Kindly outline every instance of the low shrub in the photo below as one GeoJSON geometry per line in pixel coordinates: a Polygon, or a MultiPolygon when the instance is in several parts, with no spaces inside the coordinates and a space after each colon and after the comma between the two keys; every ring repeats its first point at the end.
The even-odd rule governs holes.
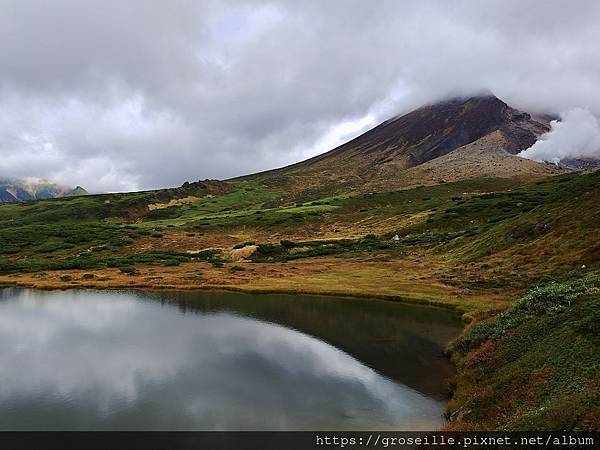
{"type": "Polygon", "coordinates": [[[293,241],[287,240],[281,240],[280,243],[281,246],[288,249],[296,247],[296,245],[293,241]]]}
{"type": "Polygon", "coordinates": [[[279,246],[275,244],[266,243],[264,244],[259,244],[257,247],[257,252],[263,255],[271,255],[276,253],[280,248],[279,246]]]}
{"type": "Polygon", "coordinates": [[[129,266],[123,266],[119,267],[119,269],[121,272],[126,274],[131,275],[139,274],[139,272],[136,268],[129,266]]]}
{"type": "MultiPolygon", "coordinates": [[[[477,347],[486,340],[497,340],[506,335],[509,331],[530,320],[543,315],[556,315],[562,313],[570,307],[581,297],[600,288],[600,278],[590,276],[568,281],[549,281],[533,287],[513,303],[511,307],[494,318],[479,322],[463,335],[456,345],[462,352],[466,352],[477,347]]],[[[587,327],[586,323],[581,326],[587,327]]]]}

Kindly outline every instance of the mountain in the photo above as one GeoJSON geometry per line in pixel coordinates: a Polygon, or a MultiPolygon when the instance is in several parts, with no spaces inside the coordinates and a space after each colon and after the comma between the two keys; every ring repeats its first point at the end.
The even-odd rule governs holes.
{"type": "Polygon", "coordinates": [[[332,183],[347,187],[365,189],[383,183],[389,188],[425,184],[435,184],[447,179],[458,180],[475,176],[510,177],[519,175],[556,173],[562,170],[556,166],[522,159],[514,155],[534,144],[538,137],[550,129],[548,117],[534,117],[525,112],[514,109],[493,95],[453,99],[422,107],[404,115],[390,119],[352,140],[326,153],[296,164],[243,178],[260,179],[295,190],[321,186],[332,183]],[[421,170],[411,170],[417,167],[421,170]]]}
{"type": "Polygon", "coordinates": [[[0,179],[0,202],[15,202],[42,199],[86,195],[89,193],[79,185],[74,189],[64,187],[44,180],[35,181],[4,179],[0,179]]]}
{"type": "Polygon", "coordinates": [[[89,193],[82,187],[78,185],[73,189],[64,193],[62,196],[65,197],[72,197],[85,195],[89,195],[89,193]]]}
{"type": "Polygon", "coordinates": [[[567,169],[585,171],[589,171],[594,170],[600,168],[600,159],[587,157],[589,158],[570,158],[562,159],[559,164],[567,169]]]}

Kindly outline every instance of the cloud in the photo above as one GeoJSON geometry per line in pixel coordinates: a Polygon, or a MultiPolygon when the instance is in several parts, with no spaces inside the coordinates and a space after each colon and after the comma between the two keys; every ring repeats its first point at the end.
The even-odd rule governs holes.
{"type": "Polygon", "coordinates": [[[566,158],[584,158],[589,157],[600,158],[600,125],[597,118],[586,109],[582,108],[576,108],[561,114],[561,121],[551,121],[552,130],[545,134],[529,148],[519,153],[520,157],[541,161],[547,161],[557,163],[566,158]]]}
{"type": "Polygon", "coordinates": [[[376,125],[375,118],[369,114],[365,116],[354,120],[347,120],[329,129],[322,138],[315,143],[311,150],[313,154],[309,156],[315,156],[337,147],[351,139],[351,138],[361,134],[376,125]]]}
{"type": "Polygon", "coordinates": [[[582,0],[575,9],[559,1],[460,1],[378,2],[376,6],[359,0],[320,2],[249,1],[137,0],[56,0],[51,3],[29,0],[0,0],[0,176],[27,176],[56,179],[95,190],[122,190],[172,186],[202,178],[224,178],[285,165],[327,150],[327,146],[355,136],[365,128],[350,124],[376,123],[426,103],[457,94],[467,94],[488,88],[513,106],[532,111],[566,111],[580,106],[600,115],[600,46],[600,28],[594,19],[600,15],[600,2],[582,0]]]}

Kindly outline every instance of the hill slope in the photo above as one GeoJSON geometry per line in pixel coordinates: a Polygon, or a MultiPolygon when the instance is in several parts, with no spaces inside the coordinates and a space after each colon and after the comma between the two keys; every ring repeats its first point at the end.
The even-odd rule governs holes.
{"type": "Polygon", "coordinates": [[[387,177],[381,176],[369,181],[364,187],[374,191],[386,188],[405,188],[420,185],[433,185],[448,182],[480,177],[495,178],[516,178],[532,176],[543,176],[561,173],[565,171],[565,167],[559,167],[553,164],[543,164],[516,156],[509,152],[510,143],[500,130],[496,130],[475,141],[454,150],[444,155],[405,170],[400,175],[395,177],[391,174],[387,177]]]}
{"type": "MultiPolygon", "coordinates": [[[[407,114],[387,121],[356,138],[324,154],[293,165],[242,178],[263,180],[295,191],[306,188],[316,188],[333,183],[340,188],[361,188],[364,184],[383,179],[391,186],[412,185],[403,180],[407,170],[441,158],[462,147],[461,155],[466,157],[465,163],[470,162],[469,154],[474,151],[478,164],[489,166],[486,174],[493,176],[513,176],[523,174],[545,174],[559,171],[546,164],[524,161],[515,157],[517,153],[533,144],[539,136],[550,129],[548,122],[543,118],[535,119],[529,114],[512,108],[494,95],[456,99],[422,107],[407,114]],[[497,165],[500,148],[503,155],[501,164],[497,165]],[[466,147],[477,140],[480,144],[475,147],[466,147]]],[[[473,177],[473,166],[454,164],[452,168],[453,179],[464,179],[473,177]]],[[[446,159],[427,167],[434,177],[444,178],[446,159]]]]}

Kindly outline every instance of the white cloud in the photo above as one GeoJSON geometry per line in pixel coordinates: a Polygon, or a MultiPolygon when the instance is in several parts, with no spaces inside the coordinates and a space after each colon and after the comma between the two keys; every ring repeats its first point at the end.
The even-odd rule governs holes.
{"type": "Polygon", "coordinates": [[[335,125],[308,150],[303,156],[307,158],[320,154],[335,148],[344,143],[363,133],[376,124],[375,117],[369,114],[365,116],[354,120],[348,120],[335,125]]]}
{"type": "Polygon", "coordinates": [[[539,161],[547,161],[556,163],[566,158],[582,158],[591,157],[600,158],[600,125],[597,118],[586,109],[582,108],[576,108],[561,114],[561,121],[552,121],[552,127],[551,131],[542,136],[533,146],[521,152],[518,156],[539,161]]]}

